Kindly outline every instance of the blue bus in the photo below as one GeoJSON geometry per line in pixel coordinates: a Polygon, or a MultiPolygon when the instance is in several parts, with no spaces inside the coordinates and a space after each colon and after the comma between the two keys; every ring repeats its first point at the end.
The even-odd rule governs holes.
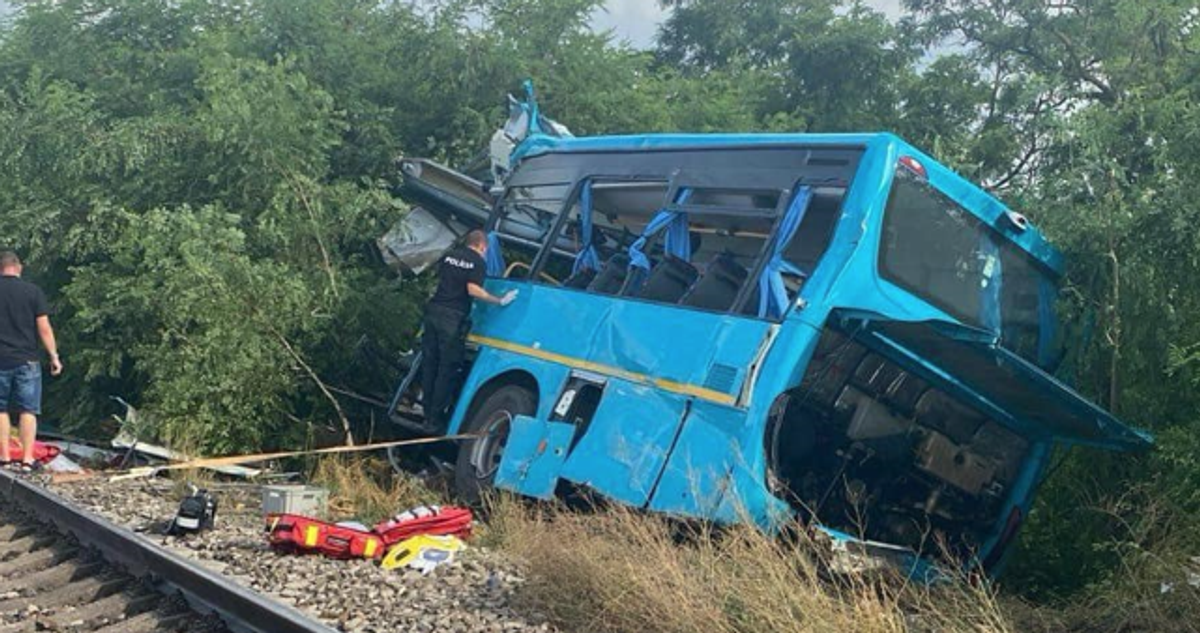
{"type": "MultiPolygon", "coordinates": [[[[544,500],[572,488],[645,510],[726,523],[746,520],[771,529],[798,518],[854,557],[913,565],[950,557],[994,573],[1027,514],[1055,447],[1073,444],[1126,452],[1150,447],[1150,435],[1125,425],[1054,377],[1063,335],[1055,312],[1064,258],[1026,218],[893,134],[654,135],[566,138],[533,135],[516,148],[506,180],[490,192],[471,194],[491,205],[485,224],[496,244],[489,254],[489,292],[520,291],[508,308],[478,305],[468,337],[473,353],[447,434],[478,434],[459,448],[455,475],[458,492],[473,500],[492,487],[544,500]]],[[[425,200],[451,207],[454,196],[433,187],[425,200]]]]}

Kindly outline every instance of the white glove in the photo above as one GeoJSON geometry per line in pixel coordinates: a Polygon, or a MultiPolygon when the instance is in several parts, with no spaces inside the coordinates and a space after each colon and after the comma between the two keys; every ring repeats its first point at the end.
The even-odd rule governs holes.
{"type": "Polygon", "coordinates": [[[508,306],[517,298],[518,294],[518,290],[509,290],[500,300],[499,305],[504,306],[508,306]]]}

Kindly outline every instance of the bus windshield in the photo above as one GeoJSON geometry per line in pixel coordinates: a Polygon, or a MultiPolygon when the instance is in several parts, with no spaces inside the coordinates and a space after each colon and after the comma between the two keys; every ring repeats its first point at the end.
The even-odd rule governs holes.
{"type": "Polygon", "coordinates": [[[1058,289],[1053,276],[1025,252],[965,209],[902,167],[897,172],[886,210],[879,262],[881,276],[934,305],[965,324],[1000,332],[1003,346],[1046,368],[1051,368],[1058,355],[1055,350],[1058,329],[1055,309],[1058,289]]]}

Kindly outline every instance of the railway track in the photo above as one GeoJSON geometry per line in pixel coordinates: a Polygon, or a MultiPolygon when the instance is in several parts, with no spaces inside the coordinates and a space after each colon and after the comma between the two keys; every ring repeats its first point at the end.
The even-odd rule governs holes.
{"type": "Polygon", "coordinates": [[[146,537],[131,532],[73,506],[53,493],[8,473],[0,472],[0,633],[31,631],[96,631],[107,633],[179,632],[194,633],[333,633],[331,629],[287,606],[269,600],[160,547],[146,537]]]}

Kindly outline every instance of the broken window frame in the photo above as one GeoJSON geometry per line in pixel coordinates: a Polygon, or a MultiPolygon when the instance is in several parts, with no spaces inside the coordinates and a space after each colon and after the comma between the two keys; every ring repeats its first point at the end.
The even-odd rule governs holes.
{"type": "MultiPolygon", "coordinates": [[[[815,189],[833,187],[843,190],[838,213],[843,213],[846,198],[857,172],[857,167],[865,149],[857,146],[833,147],[775,146],[766,150],[788,150],[793,158],[803,155],[806,167],[809,162],[827,170],[815,169],[815,173],[807,173],[799,166],[790,171],[777,168],[755,168],[732,170],[719,166],[718,162],[699,168],[693,166],[673,169],[667,174],[639,172],[636,164],[610,171],[585,170],[586,164],[576,168],[555,166],[533,172],[544,172],[545,179],[534,178],[519,168],[510,182],[510,187],[531,187],[561,185],[568,173],[575,178],[560,206],[555,222],[541,245],[519,239],[523,244],[539,247],[527,278],[537,281],[554,253],[569,257],[569,251],[556,247],[588,181],[610,182],[668,181],[668,188],[661,208],[670,211],[681,211],[693,215],[719,215],[722,211],[771,219],[771,229],[747,270],[747,277],[730,308],[720,313],[778,322],[785,318],[795,307],[797,296],[790,296],[788,309],[777,318],[761,317],[756,313],[743,315],[766,266],[788,204],[799,186],[809,186],[815,189]],[[727,208],[721,205],[674,203],[683,188],[738,192],[758,192],[778,196],[775,208],[727,208]],[[850,155],[840,161],[823,156],[840,153],[850,155]],[[827,169],[832,165],[840,166],[843,172],[830,174],[827,169]],[[791,182],[785,187],[767,186],[771,183],[791,182]]],[[[649,155],[669,154],[673,152],[617,152],[635,163],[649,155]]],[[[725,147],[713,150],[726,155],[740,150],[762,151],[756,147],[736,148],[725,147]]],[[[490,231],[501,224],[494,212],[488,226],[490,231]]],[[[501,214],[507,196],[497,204],[501,214]]],[[[708,312],[701,307],[677,306],[708,312]]],[[[579,158],[568,153],[555,156],[579,158]]],[[[832,230],[827,239],[831,244],[833,237],[832,230]]],[[[689,152],[705,152],[701,147],[689,152]]],[[[627,295],[625,299],[642,300],[627,295]]],[[[828,242],[821,255],[828,251],[828,242]]]]}

